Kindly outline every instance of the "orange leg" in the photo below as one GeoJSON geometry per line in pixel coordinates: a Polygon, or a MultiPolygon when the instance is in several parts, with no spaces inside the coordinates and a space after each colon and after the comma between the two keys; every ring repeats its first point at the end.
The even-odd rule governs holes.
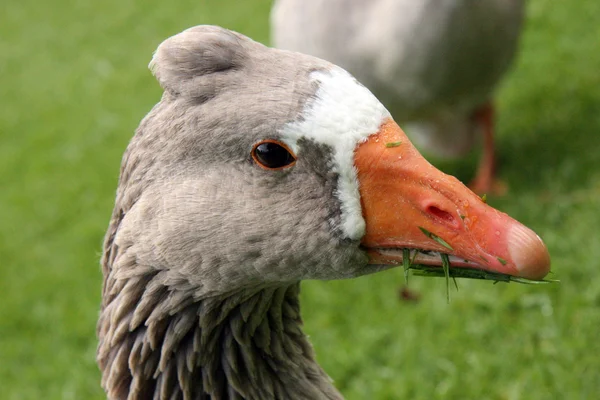
{"type": "Polygon", "coordinates": [[[495,178],[496,166],[494,136],[494,107],[492,103],[488,102],[474,112],[473,117],[477,124],[482,127],[483,137],[483,151],[475,177],[469,186],[473,191],[479,194],[485,194],[502,195],[506,193],[507,189],[506,184],[496,179],[495,178]]]}

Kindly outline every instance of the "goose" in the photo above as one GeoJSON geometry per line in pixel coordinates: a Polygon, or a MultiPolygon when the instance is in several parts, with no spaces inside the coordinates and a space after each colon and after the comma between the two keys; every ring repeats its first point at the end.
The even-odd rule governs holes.
{"type": "Polygon", "coordinates": [[[515,56],[524,12],[523,0],[317,0],[276,0],[271,13],[272,41],[275,47],[302,52],[330,61],[344,68],[370,89],[392,113],[396,120],[405,127],[410,138],[423,153],[443,158],[458,158],[471,150],[475,141],[482,138],[483,150],[475,177],[470,185],[475,192],[501,194],[506,191],[506,185],[495,178],[494,111],[493,95],[496,88],[515,56]]]}
{"type": "Polygon", "coordinates": [[[217,26],[195,26],[161,42],[149,65],[163,90],[162,98],[140,123],[123,156],[114,208],[105,237],[102,256],[103,288],[97,331],[99,340],[97,359],[102,375],[102,385],[109,399],[337,399],[343,398],[321,367],[302,328],[299,299],[300,281],[308,279],[328,280],[353,278],[400,266],[405,248],[416,262],[440,266],[440,252],[449,253],[452,266],[464,266],[535,279],[547,274],[551,263],[544,243],[532,230],[488,205],[455,178],[440,172],[422,157],[376,97],[341,67],[311,56],[269,48],[242,35],[217,26]],[[452,251],[424,234],[419,227],[444,238],[452,251]]]}

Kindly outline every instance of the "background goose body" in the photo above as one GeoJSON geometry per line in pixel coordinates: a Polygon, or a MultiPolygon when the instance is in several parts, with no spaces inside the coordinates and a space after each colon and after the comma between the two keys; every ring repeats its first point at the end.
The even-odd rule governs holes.
{"type": "MultiPolygon", "coordinates": [[[[399,122],[406,125],[409,135],[419,147],[436,155],[453,157],[464,154],[471,149],[478,129],[484,129],[491,139],[493,125],[490,104],[494,89],[512,61],[517,47],[523,13],[523,0],[490,0],[480,1],[458,0],[378,0],[374,1],[358,0],[277,0],[271,14],[273,43],[276,47],[298,51],[324,58],[345,68],[360,80],[383,102],[399,122]]],[[[489,168],[493,168],[493,148],[486,148],[489,168]]]]}
{"type": "Polygon", "coordinates": [[[342,68],[306,55],[268,48],[232,31],[210,26],[198,26],[168,39],[158,47],[150,66],[164,90],[163,97],[141,123],[124,156],[113,214],[105,238],[102,262],[104,281],[98,331],[98,362],[102,371],[102,384],[110,399],[338,399],[342,397],[316,362],[310,344],[302,331],[298,295],[301,279],[338,279],[356,277],[401,265],[404,248],[409,248],[417,263],[441,264],[432,254],[449,251],[453,265],[469,266],[531,278],[542,278],[549,270],[549,257],[543,242],[532,231],[486,204],[454,178],[441,173],[423,159],[377,99],[342,68]],[[271,166],[255,152],[265,142],[289,153],[290,159],[279,157],[271,166]],[[421,226],[448,239],[452,251],[422,234],[421,226]],[[417,250],[429,250],[429,256],[419,254],[417,250]],[[387,142],[401,143],[388,149],[387,142]]]}

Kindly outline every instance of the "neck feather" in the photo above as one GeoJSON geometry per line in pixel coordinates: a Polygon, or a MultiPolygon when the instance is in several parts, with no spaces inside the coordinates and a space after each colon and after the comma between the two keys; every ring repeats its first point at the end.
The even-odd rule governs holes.
{"type": "Polygon", "coordinates": [[[98,326],[99,339],[98,360],[103,375],[102,384],[111,399],[342,399],[329,378],[315,361],[313,349],[302,331],[299,302],[299,283],[283,287],[239,292],[226,297],[217,297],[195,300],[189,293],[154,284],[158,280],[151,276],[136,279],[116,280],[109,276],[104,287],[103,305],[98,326]]]}

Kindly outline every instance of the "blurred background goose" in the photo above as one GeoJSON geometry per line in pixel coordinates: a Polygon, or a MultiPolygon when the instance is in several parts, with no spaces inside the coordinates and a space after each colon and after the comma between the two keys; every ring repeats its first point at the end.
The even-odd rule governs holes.
{"type": "Polygon", "coordinates": [[[150,65],[165,94],[142,122],[124,154],[114,210],[105,238],[102,263],[104,279],[101,311],[98,326],[99,345],[97,358],[103,375],[102,384],[110,399],[338,399],[342,397],[316,362],[311,345],[302,331],[298,297],[300,280],[352,278],[400,265],[406,248],[418,263],[441,265],[439,252],[449,252],[453,266],[470,266],[530,278],[541,278],[549,271],[549,255],[536,233],[486,204],[454,178],[440,172],[423,159],[378,100],[343,69],[310,56],[268,48],[234,32],[211,26],[198,26],[166,40],[158,48],[150,65]],[[453,251],[423,234],[420,226],[446,239],[453,251]]]}
{"type": "Polygon", "coordinates": [[[505,189],[503,184],[495,179],[494,112],[493,98],[495,89],[513,60],[517,47],[523,14],[523,0],[304,0],[276,0],[271,14],[272,40],[275,47],[297,51],[323,58],[343,67],[369,88],[383,103],[402,126],[418,148],[428,154],[440,157],[453,157],[464,156],[481,136],[483,151],[475,177],[469,186],[478,193],[489,192],[502,193],[505,189]]]}

